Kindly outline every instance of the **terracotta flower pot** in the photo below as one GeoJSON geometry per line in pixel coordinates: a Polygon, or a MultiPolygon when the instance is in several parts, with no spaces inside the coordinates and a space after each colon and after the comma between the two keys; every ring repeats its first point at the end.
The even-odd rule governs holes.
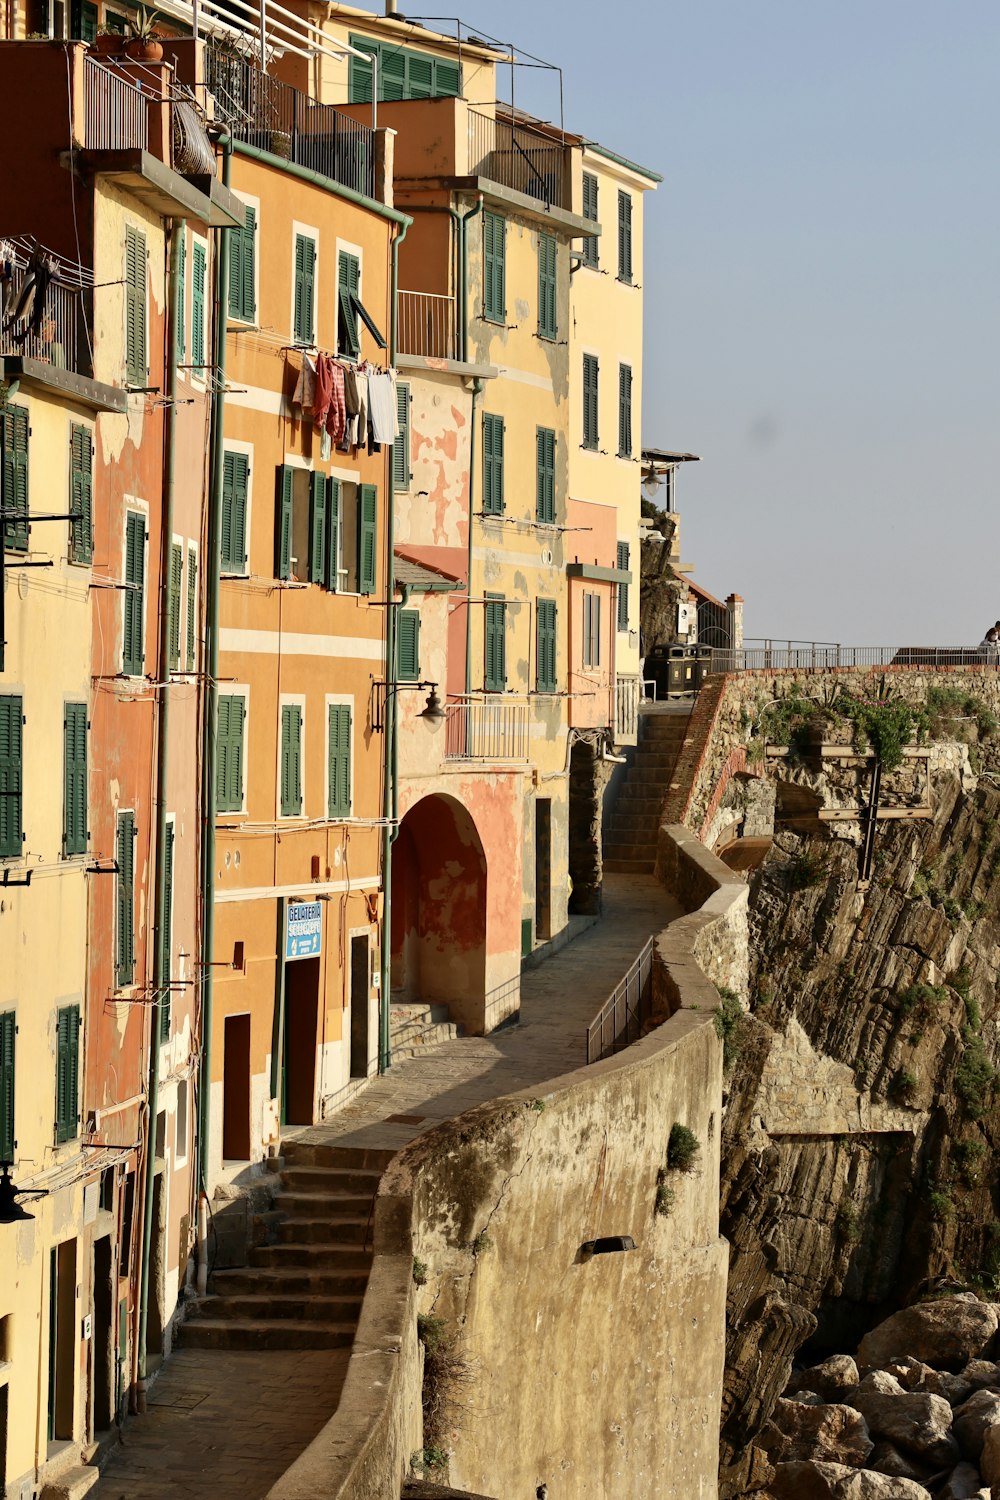
{"type": "Polygon", "coordinates": [[[128,56],[134,59],[149,62],[160,62],[163,57],[163,44],[158,40],[147,40],[131,39],[125,49],[128,56]]]}

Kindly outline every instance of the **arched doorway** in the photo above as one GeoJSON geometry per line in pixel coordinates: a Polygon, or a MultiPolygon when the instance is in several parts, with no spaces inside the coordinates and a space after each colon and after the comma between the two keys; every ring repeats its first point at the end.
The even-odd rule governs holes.
{"type": "Polygon", "coordinates": [[[393,847],[391,937],[391,1000],[447,1003],[451,1018],[471,1032],[483,1031],[486,966],[487,861],[475,824],[467,810],[451,796],[436,794],[421,799],[405,814],[393,847]]]}

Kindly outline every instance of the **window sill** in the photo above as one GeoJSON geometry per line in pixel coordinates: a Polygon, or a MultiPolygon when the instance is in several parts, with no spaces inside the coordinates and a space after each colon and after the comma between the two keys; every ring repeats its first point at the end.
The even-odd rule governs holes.
{"type": "Polygon", "coordinates": [[[483,311],[482,320],[494,326],[499,327],[506,328],[506,312],[500,315],[493,315],[483,311]]]}
{"type": "Polygon", "coordinates": [[[558,342],[558,332],[552,333],[544,332],[540,329],[536,331],[536,337],[541,341],[554,344],[558,342]]]}
{"type": "Polygon", "coordinates": [[[217,825],[239,828],[248,818],[247,810],[222,810],[216,809],[216,819],[217,825]],[[232,820],[224,824],[222,820],[232,820]]]}

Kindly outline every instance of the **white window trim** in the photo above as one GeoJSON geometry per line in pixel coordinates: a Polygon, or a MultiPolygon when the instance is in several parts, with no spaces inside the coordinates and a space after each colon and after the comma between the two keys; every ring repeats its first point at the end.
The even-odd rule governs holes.
{"type": "Polygon", "coordinates": [[[260,328],[260,288],[261,202],[260,198],[240,191],[233,193],[244,206],[254,207],[255,213],[254,270],[254,317],[250,320],[233,315],[229,310],[227,299],[226,311],[227,323],[235,325],[242,329],[260,328]]]}
{"type": "Polygon", "coordinates": [[[247,490],[247,503],[245,529],[246,562],[239,571],[234,571],[221,564],[221,536],[220,540],[220,575],[222,579],[231,578],[245,578],[251,575],[251,558],[254,472],[254,444],[223,437],[223,460],[227,452],[240,453],[248,458],[247,490]]]}
{"type": "Polygon", "coordinates": [[[290,279],[289,322],[290,335],[289,342],[292,347],[305,349],[318,347],[319,333],[318,329],[321,281],[320,276],[321,259],[320,254],[320,230],[316,227],[294,220],[291,225],[290,258],[291,275],[290,279]],[[313,240],[314,248],[314,295],[312,339],[305,343],[298,343],[295,328],[295,257],[296,241],[299,236],[313,240]]]}
{"type": "Polygon", "coordinates": [[[189,677],[197,673],[199,656],[198,611],[198,584],[197,571],[200,554],[199,544],[189,538],[185,542],[184,563],[182,574],[182,605],[183,617],[181,635],[181,659],[183,664],[180,672],[189,677]],[[187,643],[189,620],[189,581],[193,557],[196,567],[196,584],[194,604],[195,613],[194,626],[195,649],[193,666],[188,665],[187,643]]]}
{"type": "MultiPolygon", "coordinates": [[[[240,809],[215,812],[217,826],[222,826],[225,820],[244,819],[247,815],[247,774],[250,714],[250,701],[251,689],[249,684],[225,682],[223,691],[219,693],[219,697],[242,697],[244,707],[244,716],[240,781],[242,795],[240,809]]],[[[216,736],[218,731],[218,723],[216,718],[216,736]]],[[[217,790],[213,787],[213,800],[217,790]]]]}
{"type": "Polygon", "coordinates": [[[121,675],[132,681],[141,681],[149,675],[146,670],[147,654],[147,609],[149,598],[149,563],[150,543],[149,538],[150,508],[148,503],[126,493],[123,502],[121,529],[121,558],[120,577],[124,586],[125,580],[127,549],[127,518],[129,512],[141,514],[144,521],[144,556],[143,579],[142,636],[143,671],[140,677],[133,677],[124,672],[125,604],[127,589],[123,587],[120,617],[120,635],[118,656],[121,663],[121,675]]]}
{"type": "Polygon", "coordinates": [[[298,821],[305,821],[308,817],[307,776],[307,707],[305,694],[280,694],[278,704],[276,746],[276,772],[275,793],[276,821],[292,824],[298,821]],[[296,705],[301,708],[301,720],[300,763],[302,800],[301,809],[298,814],[284,814],[281,810],[281,727],[283,707],[296,705]]]}
{"type": "Polygon", "coordinates": [[[583,667],[593,668],[601,666],[602,624],[603,609],[601,605],[602,593],[588,590],[582,594],[583,603],[582,608],[583,612],[581,646],[581,663],[583,667]],[[596,600],[597,630],[594,630],[594,603],[590,604],[591,627],[590,632],[590,655],[588,659],[587,604],[588,600],[596,600]]]}
{"type": "Polygon", "coordinates": [[[330,726],[329,707],[347,705],[351,711],[349,760],[350,764],[350,797],[347,818],[354,819],[355,775],[355,738],[356,722],[355,699],[353,694],[326,694],[324,708],[324,737],[325,753],[324,776],[324,821],[339,823],[345,820],[343,816],[332,818],[329,811],[330,801],[330,726]]]}

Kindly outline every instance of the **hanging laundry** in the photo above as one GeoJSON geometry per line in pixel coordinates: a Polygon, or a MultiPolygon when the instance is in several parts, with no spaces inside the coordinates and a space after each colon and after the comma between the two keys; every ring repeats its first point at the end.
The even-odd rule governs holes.
{"type": "Polygon", "coordinates": [[[41,327],[48,290],[57,269],[54,261],[36,248],[30,257],[25,278],[13,309],[5,319],[3,326],[6,332],[14,331],[14,343],[23,344],[31,333],[37,336],[41,327]],[[20,329],[17,324],[24,324],[20,329]]]}
{"type": "Polygon", "coordinates": [[[391,367],[386,373],[391,386],[391,408],[393,420],[394,436],[396,440],[402,435],[399,423],[399,406],[397,390],[397,371],[391,367]]]}
{"type": "Polygon", "coordinates": [[[311,412],[314,406],[316,381],[316,362],[308,355],[304,355],[302,365],[293,394],[292,401],[293,406],[300,408],[303,412],[311,412]]]}
{"type": "Polygon", "coordinates": [[[359,447],[364,446],[367,442],[368,410],[369,398],[367,374],[359,369],[355,373],[355,382],[357,390],[358,406],[358,413],[356,419],[354,446],[359,447]]]}
{"type": "Polygon", "coordinates": [[[396,436],[396,408],[394,385],[387,374],[380,373],[369,375],[370,426],[372,438],[379,444],[392,444],[396,436]]]}
{"type": "Polygon", "coordinates": [[[331,386],[331,397],[326,422],[326,428],[335,447],[343,438],[346,426],[345,385],[345,375],[343,366],[331,360],[330,364],[331,386]]]}
{"type": "Polygon", "coordinates": [[[316,356],[315,392],[313,406],[313,424],[315,432],[323,432],[326,428],[333,391],[333,366],[329,356],[321,351],[316,356]]]}

